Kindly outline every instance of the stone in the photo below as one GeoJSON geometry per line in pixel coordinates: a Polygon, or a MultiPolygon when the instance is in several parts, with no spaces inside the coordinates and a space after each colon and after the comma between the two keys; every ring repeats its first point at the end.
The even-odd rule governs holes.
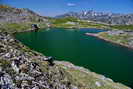
{"type": "Polygon", "coordinates": [[[17,66],[16,64],[15,66],[14,60],[11,65],[15,72],[18,73],[19,73],[19,69],[20,70],[17,66]]]}
{"type": "Polygon", "coordinates": [[[100,82],[96,81],[95,84],[97,87],[101,87],[102,85],[100,82]]]}

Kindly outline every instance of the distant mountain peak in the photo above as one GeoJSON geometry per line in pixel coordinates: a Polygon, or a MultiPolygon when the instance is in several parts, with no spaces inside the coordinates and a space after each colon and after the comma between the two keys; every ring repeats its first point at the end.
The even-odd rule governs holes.
{"type": "Polygon", "coordinates": [[[74,12],[69,12],[62,15],[57,16],[55,16],[59,18],[68,17],[75,17],[79,19],[86,20],[95,21],[98,22],[96,21],[109,24],[120,25],[133,25],[133,14],[126,14],[114,13],[100,12],[96,12],[93,10],[87,10],[89,11],[74,12]]]}

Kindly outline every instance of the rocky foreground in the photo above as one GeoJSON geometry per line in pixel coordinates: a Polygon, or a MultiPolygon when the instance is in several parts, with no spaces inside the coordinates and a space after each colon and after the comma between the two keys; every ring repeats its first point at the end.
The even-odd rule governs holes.
{"type": "Polygon", "coordinates": [[[41,55],[41,54],[34,52],[27,48],[16,40],[13,37],[6,33],[0,33],[0,89],[77,89],[77,87],[73,84],[70,82],[72,81],[71,76],[67,75],[64,70],[60,67],[56,65],[52,66],[49,66],[49,63],[45,61],[43,61],[46,57],[41,55]]]}
{"type": "Polygon", "coordinates": [[[46,57],[39,53],[33,51],[26,47],[18,41],[10,34],[4,32],[3,34],[1,31],[0,36],[0,89],[131,89],[119,83],[114,83],[112,80],[101,75],[99,75],[89,71],[89,70],[79,67],[77,67],[72,64],[67,62],[62,62],[56,61],[55,60],[54,65],[49,65],[49,62],[45,61],[45,59],[46,57]]]}

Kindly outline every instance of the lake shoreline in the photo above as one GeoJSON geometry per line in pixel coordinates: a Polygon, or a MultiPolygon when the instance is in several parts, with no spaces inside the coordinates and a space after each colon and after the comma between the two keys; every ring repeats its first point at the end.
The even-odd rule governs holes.
{"type": "Polygon", "coordinates": [[[133,50],[133,48],[128,45],[122,44],[123,43],[118,43],[116,42],[103,37],[96,33],[97,34],[93,33],[85,33],[85,35],[94,37],[98,38],[107,42],[111,42],[110,43],[118,45],[129,49],[133,50]]]}
{"type": "Polygon", "coordinates": [[[90,28],[95,29],[99,29],[108,31],[109,30],[114,30],[109,28],[104,28],[92,27],[82,27],[78,28],[72,27],[58,27],[54,26],[56,27],[49,27],[52,28],[57,28],[70,29],[81,29],[85,28],[92,29],[90,28]]]}

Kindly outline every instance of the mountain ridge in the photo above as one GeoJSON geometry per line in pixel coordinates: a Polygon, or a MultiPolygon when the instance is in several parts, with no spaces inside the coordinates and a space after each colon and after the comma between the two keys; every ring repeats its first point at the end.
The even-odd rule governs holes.
{"type": "Polygon", "coordinates": [[[113,25],[133,25],[133,13],[128,14],[114,13],[99,12],[96,12],[92,10],[87,10],[89,11],[75,12],[69,12],[62,15],[59,15],[55,17],[58,18],[71,17],[75,17],[82,20],[88,20],[93,21],[100,22],[113,25]]]}
{"type": "Polygon", "coordinates": [[[42,22],[46,21],[46,18],[43,16],[41,16],[33,11],[27,8],[17,8],[5,5],[0,5],[0,22],[11,22],[16,23],[20,22],[18,23],[23,22],[32,22],[30,21],[38,22],[42,22]]]}

